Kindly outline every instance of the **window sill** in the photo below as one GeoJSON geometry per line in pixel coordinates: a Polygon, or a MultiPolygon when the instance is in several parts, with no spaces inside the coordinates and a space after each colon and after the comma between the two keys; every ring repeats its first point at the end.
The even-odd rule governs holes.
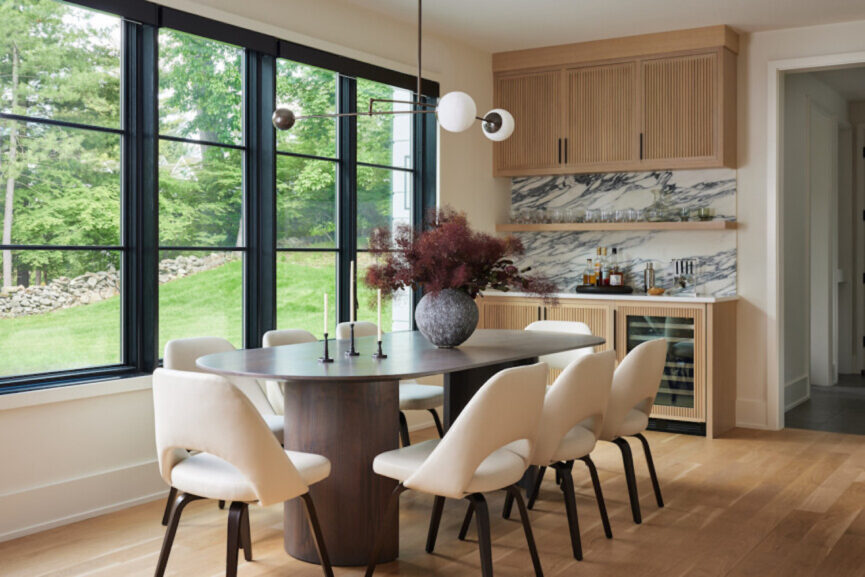
{"type": "Polygon", "coordinates": [[[27,388],[10,386],[6,390],[0,389],[0,411],[12,410],[35,406],[106,396],[121,394],[151,389],[151,376],[143,373],[130,373],[101,376],[83,376],[78,379],[27,385],[27,388]]]}

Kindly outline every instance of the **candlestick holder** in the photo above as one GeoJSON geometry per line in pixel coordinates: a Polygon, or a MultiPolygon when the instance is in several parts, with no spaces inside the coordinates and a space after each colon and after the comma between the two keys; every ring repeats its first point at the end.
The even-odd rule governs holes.
{"type": "Polygon", "coordinates": [[[328,333],[324,333],[324,355],[317,360],[321,363],[330,363],[334,362],[334,359],[330,357],[329,353],[328,338],[328,333]]]}
{"type": "Polygon", "coordinates": [[[376,352],[371,356],[375,359],[386,359],[387,355],[383,353],[382,346],[382,341],[378,339],[377,346],[377,352],[376,352]]]}
{"type": "Polygon", "coordinates": [[[355,348],[355,323],[351,321],[350,326],[350,350],[345,352],[345,356],[350,357],[360,356],[359,355],[355,348]]]}

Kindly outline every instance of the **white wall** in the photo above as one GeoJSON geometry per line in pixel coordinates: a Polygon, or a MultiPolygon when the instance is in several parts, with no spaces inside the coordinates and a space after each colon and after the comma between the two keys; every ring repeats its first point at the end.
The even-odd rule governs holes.
{"type": "Polygon", "coordinates": [[[776,218],[778,214],[772,195],[768,194],[768,105],[769,65],[771,61],[813,56],[865,51],[865,20],[848,23],[755,33],[742,38],[739,60],[738,92],[739,120],[739,163],[738,216],[742,227],[737,231],[739,248],[738,285],[740,294],[738,322],[738,383],[737,422],[742,426],[776,428],[781,425],[782,411],[779,382],[783,383],[783,373],[779,364],[779,330],[776,258],[776,218]]]}
{"type": "Polygon", "coordinates": [[[812,310],[810,299],[817,296],[810,288],[809,277],[828,291],[830,279],[823,275],[814,275],[809,272],[810,268],[819,264],[812,256],[824,258],[828,255],[813,252],[810,241],[811,231],[821,237],[830,234],[827,227],[812,227],[809,188],[809,171],[812,134],[809,130],[811,107],[815,106],[840,120],[847,121],[847,101],[832,88],[809,73],[790,73],[784,78],[783,153],[783,217],[786,229],[792,233],[785,236],[783,245],[784,297],[784,377],[786,404],[788,409],[808,397],[810,344],[820,340],[811,338],[812,325],[808,312],[812,310]]]}
{"type": "MultiPolygon", "coordinates": [[[[861,348],[861,341],[855,320],[857,312],[856,293],[862,293],[861,275],[856,274],[856,254],[863,251],[855,243],[856,229],[862,227],[861,213],[856,210],[856,199],[853,174],[854,160],[856,153],[854,142],[854,129],[848,124],[840,127],[838,141],[838,196],[836,222],[837,254],[836,288],[837,292],[837,371],[842,374],[850,374],[859,373],[858,353],[861,348]]],[[[861,148],[858,157],[861,159],[861,148]]]]}
{"type": "MultiPolygon", "coordinates": [[[[0,541],[161,496],[165,490],[156,468],[149,378],[107,382],[0,397],[0,541]]],[[[415,74],[416,28],[340,2],[319,0],[248,0],[242,4],[226,0],[204,0],[197,2],[166,0],[163,4],[411,74],[415,74]],[[231,11],[244,12],[242,18],[231,11]]],[[[476,227],[493,232],[495,223],[507,215],[509,204],[509,180],[492,178],[492,145],[482,134],[479,125],[467,133],[455,134],[442,132],[439,136],[440,201],[470,213],[476,227]]],[[[425,75],[440,82],[442,92],[461,89],[475,97],[480,113],[492,108],[491,56],[456,41],[427,35],[424,40],[425,75]]],[[[408,414],[411,429],[431,425],[431,419],[415,412],[408,414]]]]}

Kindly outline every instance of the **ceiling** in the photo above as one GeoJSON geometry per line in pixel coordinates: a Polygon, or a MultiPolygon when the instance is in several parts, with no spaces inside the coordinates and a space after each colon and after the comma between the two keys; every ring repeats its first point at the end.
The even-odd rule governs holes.
{"type": "Polygon", "coordinates": [[[865,100],[865,67],[856,67],[852,68],[846,68],[827,70],[810,73],[827,84],[849,101],[861,101],[865,100]]]}
{"type": "MultiPolygon", "coordinates": [[[[739,30],[750,32],[865,19],[865,1],[861,0],[427,0],[424,4],[424,29],[455,38],[487,51],[494,52],[721,24],[728,24],[739,30]]],[[[338,0],[410,22],[416,22],[417,4],[415,0],[338,0]]]]}

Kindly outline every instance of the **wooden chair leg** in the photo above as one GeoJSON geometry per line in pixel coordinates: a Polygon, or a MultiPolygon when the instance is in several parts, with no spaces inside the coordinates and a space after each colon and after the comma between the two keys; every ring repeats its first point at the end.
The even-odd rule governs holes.
{"type": "Polygon", "coordinates": [[[440,438],[444,437],[444,433],[442,424],[436,409],[428,409],[432,416],[433,416],[434,422],[440,438]]]}
{"type": "Polygon", "coordinates": [[[239,538],[240,536],[239,548],[242,548],[244,552],[244,558],[247,562],[253,560],[252,554],[251,537],[249,510],[248,504],[244,503],[243,506],[243,514],[241,520],[239,538]]]}
{"type": "Polygon", "coordinates": [[[611,539],[613,536],[605,504],[605,500],[602,491],[596,467],[589,455],[580,459],[588,466],[591,477],[602,522],[606,537],[611,539]]]}
{"type": "Polygon", "coordinates": [[[445,502],[445,498],[437,495],[435,498],[429,526],[428,535],[425,549],[427,553],[433,553],[435,546],[439,527],[445,502]]]}
{"type": "Polygon", "coordinates": [[[470,526],[474,511],[474,503],[471,501],[469,501],[465,517],[458,536],[459,540],[465,540],[468,530],[470,526]]]}
{"type": "Polygon", "coordinates": [[[155,577],[162,577],[165,571],[182,512],[190,502],[201,499],[201,497],[184,493],[180,493],[174,501],[167,527],[162,547],[155,572],[155,577]]]}
{"type": "Polygon", "coordinates": [[[629,496],[633,519],[636,524],[640,524],[642,520],[641,515],[638,491],[636,483],[636,479],[632,453],[628,442],[622,438],[616,438],[613,442],[618,446],[622,454],[624,470],[628,488],[629,496]]]}
{"type": "MultiPolygon", "coordinates": [[[[527,508],[531,510],[533,508],[538,496],[544,476],[546,470],[546,466],[541,466],[538,471],[536,481],[533,488],[531,493],[528,498],[527,508]]],[[[557,475],[558,477],[558,470],[557,475]]]]}
{"type": "Polygon", "coordinates": [[[325,577],[333,577],[333,571],[317,515],[311,495],[307,492],[301,496],[305,506],[310,529],[313,535],[322,570],[325,577]]]}
{"type": "Polygon", "coordinates": [[[477,493],[467,496],[474,505],[474,508],[477,513],[477,520],[478,542],[482,574],[483,577],[493,577],[490,523],[489,511],[486,501],[482,494],[477,493]]]}
{"type": "Polygon", "coordinates": [[[568,522],[572,548],[572,553],[575,559],[579,560],[583,559],[577,509],[576,506],[575,491],[572,474],[572,468],[573,462],[569,462],[556,465],[556,470],[560,472],[561,483],[560,487],[563,493],[568,522]]]}
{"type": "MultiPolygon", "coordinates": [[[[383,523],[379,529],[379,533],[376,539],[371,557],[365,573],[365,577],[372,577],[383,546],[384,540],[387,533],[391,528],[387,523],[383,523]]],[[[399,496],[407,489],[400,482],[391,494],[388,504],[385,519],[390,519],[395,516],[399,501],[399,496]]]]}
{"type": "Polygon", "coordinates": [[[509,520],[512,512],[513,504],[513,497],[508,492],[505,497],[502,513],[502,517],[509,520]]]}
{"type": "Polygon", "coordinates": [[[177,489],[172,486],[169,491],[164,510],[161,524],[164,526],[168,525],[169,520],[174,503],[177,496],[177,489]]]}
{"type": "Polygon", "coordinates": [[[242,539],[242,532],[241,527],[244,514],[245,503],[237,502],[232,502],[229,508],[228,521],[226,557],[226,577],[237,577],[238,555],[238,551],[241,547],[242,539]]]}
{"type": "Polygon", "coordinates": [[[658,506],[662,508],[664,507],[664,503],[651,451],[648,441],[641,433],[634,436],[641,441],[643,447],[656,499],[658,506]]]}
{"type": "Polygon", "coordinates": [[[410,438],[407,424],[407,420],[405,415],[401,410],[399,413],[399,421],[400,437],[403,448],[410,445],[410,438]]]}
{"type": "Polygon", "coordinates": [[[516,502],[521,519],[529,550],[531,556],[536,577],[543,577],[543,573],[536,545],[531,527],[527,509],[520,493],[520,487],[513,485],[507,488],[508,493],[511,494],[516,502]]]}

